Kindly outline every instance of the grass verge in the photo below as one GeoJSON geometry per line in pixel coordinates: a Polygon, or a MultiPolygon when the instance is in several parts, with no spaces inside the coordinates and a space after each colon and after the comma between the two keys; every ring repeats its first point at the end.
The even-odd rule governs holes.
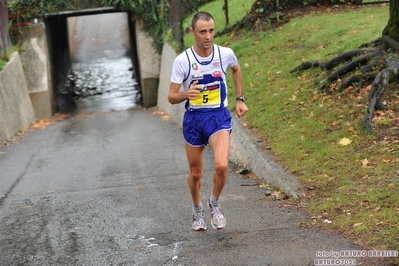
{"type": "MultiPolygon", "coordinates": [[[[313,69],[291,75],[290,70],[307,60],[326,61],[343,52],[357,48],[362,44],[372,41],[379,37],[389,18],[389,7],[385,5],[374,5],[357,8],[340,8],[337,12],[327,9],[323,12],[310,13],[305,16],[293,18],[281,27],[262,32],[238,32],[216,38],[215,43],[228,46],[234,49],[243,69],[243,80],[247,101],[250,111],[243,120],[261,141],[272,147],[271,152],[276,159],[309,188],[303,200],[308,203],[306,209],[314,221],[314,225],[342,233],[353,242],[370,249],[385,250],[399,250],[399,153],[399,94],[395,83],[385,97],[389,110],[377,113],[373,122],[375,129],[372,135],[361,126],[368,104],[368,94],[370,87],[360,88],[353,87],[341,92],[326,93],[316,89],[314,85],[316,75],[326,75],[321,70],[313,69]],[[339,145],[344,137],[352,142],[348,145],[339,145]],[[324,223],[327,219],[330,223],[324,223]]],[[[202,8],[211,12],[217,20],[216,29],[223,29],[223,11],[218,9],[222,1],[217,1],[202,8]]],[[[191,36],[185,36],[186,46],[193,44],[191,36]]],[[[230,102],[234,103],[235,92],[230,91],[230,102]]],[[[246,12],[245,7],[241,11],[246,12]]]]}

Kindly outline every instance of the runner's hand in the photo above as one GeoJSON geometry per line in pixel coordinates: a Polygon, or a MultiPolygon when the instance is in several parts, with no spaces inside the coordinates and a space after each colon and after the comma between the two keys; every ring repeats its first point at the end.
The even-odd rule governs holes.
{"type": "Polygon", "coordinates": [[[236,112],[239,118],[241,118],[244,114],[245,116],[245,113],[249,111],[249,109],[244,102],[239,100],[239,101],[236,102],[236,112]]]}
{"type": "Polygon", "coordinates": [[[185,91],[185,98],[191,100],[196,100],[198,97],[202,88],[202,86],[198,85],[197,86],[198,80],[197,80],[193,82],[188,90],[185,91]]]}

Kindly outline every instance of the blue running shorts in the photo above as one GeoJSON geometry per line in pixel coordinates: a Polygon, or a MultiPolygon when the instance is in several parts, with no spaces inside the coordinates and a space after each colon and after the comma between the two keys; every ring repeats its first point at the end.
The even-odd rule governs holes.
{"type": "Polygon", "coordinates": [[[190,112],[186,111],[184,115],[183,122],[183,133],[185,141],[191,146],[195,147],[206,146],[209,144],[209,138],[214,134],[222,130],[229,130],[230,134],[232,130],[232,118],[231,114],[227,108],[223,108],[221,109],[215,109],[209,112],[190,112]]]}

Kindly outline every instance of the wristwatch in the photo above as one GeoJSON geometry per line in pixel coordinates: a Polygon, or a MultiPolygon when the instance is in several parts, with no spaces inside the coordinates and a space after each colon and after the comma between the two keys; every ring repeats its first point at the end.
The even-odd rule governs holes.
{"type": "Polygon", "coordinates": [[[241,100],[239,101],[245,102],[245,96],[243,95],[238,97],[237,96],[236,101],[241,100]]]}

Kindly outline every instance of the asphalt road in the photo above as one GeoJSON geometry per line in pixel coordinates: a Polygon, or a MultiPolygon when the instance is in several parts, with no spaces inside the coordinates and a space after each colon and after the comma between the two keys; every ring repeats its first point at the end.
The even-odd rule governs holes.
{"type": "MultiPolygon", "coordinates": [[[[301,225],[311,221],[302,210],[283,201],[274,201],[265,194],[265,189],[255,185],[256,181],[243,178],[236,170],[236,166],[231,163],[229,178],[221,199],[221,203],[227,220],[227,228],[216,232],[210,225],[210,212],[207,213],[208,231],[196,232],[191,229],[191,200],[186,182],[187,166],[182,136],[179,126],[170,121],[166,121],[152,109],[136,109],[117,112],[108,112],[91,115],[78,115],[53,123],[45,128],[31,131],[9,146],[0,146],[0,265],[216,265],[265,265],[282,266],[323,265],[318,260],[334,259],[329,251],[363,250],[337,235],[301,225]]],[[[212,153],[206,148],[202,196],[204,205],[211,191],[212,153]]],[[[347,261],[362,265],[384,265],[381,261],[368,258],[348,257],[347,261]]]]}

